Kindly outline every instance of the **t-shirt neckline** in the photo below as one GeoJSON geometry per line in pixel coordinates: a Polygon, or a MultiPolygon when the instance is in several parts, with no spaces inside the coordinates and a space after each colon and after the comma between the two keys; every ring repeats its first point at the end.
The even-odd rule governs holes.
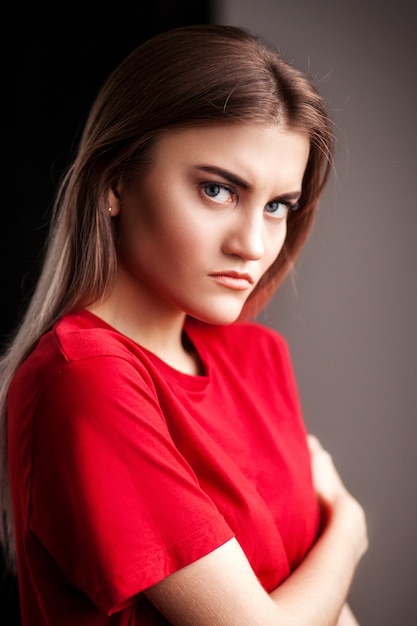
{"type": "Polygon", "coordinates": [[[202,374],[194,375],[183,372],[175,368],[166,362],[150,350],[138,343],[128,337],[97,315],[87,309],[83,309],[73,313],[93,322],[94,326],[106,329],[117,335],[130,344],[145,355],[162,374],[173,382],[190,391],[201,391],[205,390],[211,379],[211,372],[207,357],[206,352],[199,344],[197,336],[198,332],[189,319],[190,318],[186,318],[183,331],[194,348],[202,365],[204,373],[202,374]]]}

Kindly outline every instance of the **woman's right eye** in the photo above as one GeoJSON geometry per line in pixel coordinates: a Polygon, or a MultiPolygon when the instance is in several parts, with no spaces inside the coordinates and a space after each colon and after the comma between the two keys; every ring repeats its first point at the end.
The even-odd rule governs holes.
{"type": "Polygon", "coordinates": [[[222,203],[231,203],[236,201],[236,193],[226,185],[220,183],[212,182],[202,183],[201,187],[205,195],[211,200],[215,202],[222,203]]]}

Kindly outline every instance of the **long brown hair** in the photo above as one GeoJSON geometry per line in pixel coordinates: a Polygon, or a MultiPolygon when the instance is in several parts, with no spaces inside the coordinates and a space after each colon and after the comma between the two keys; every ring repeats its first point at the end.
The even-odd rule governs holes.
{"type": "Polygon", "coordinates": [[[167,129],[224,123],[249,123],[284,124],[292,130],[306,132],[311,140],[310,154],[304,178],[299,210],[291,212],[284,248],[244,306],[243,317],[254,316],[268,301],[295,261],[311,229],[319,198],[329,173],[332,159],[332,138],[331,123],[322,99],[307,76],[287,63],[275,48],[246,30],[230,26],[201,25],[178,28],[158,35],[137,48],[115,69],[101,89],[91,110],[76,155],[57,192],[42,272],[23,321],[1,362],[1,381],[0,392],[1,460],[0,493],[5,525],[0,527],[3,544],[9,551],[13,563],[13,521],[8,476],[7,449],[7,391],[14,372],[42,335],[65,313],[89,305],[104,295],[114,280],[117,264],[115,237],[107,206],[108,192],[121,180],[127,180],[150,162],[154,145],[160,133],[167,129]]]}

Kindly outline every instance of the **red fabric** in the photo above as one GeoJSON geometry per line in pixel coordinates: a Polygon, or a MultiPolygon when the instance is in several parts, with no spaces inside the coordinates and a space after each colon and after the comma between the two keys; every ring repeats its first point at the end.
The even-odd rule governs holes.
{"type": "Polygon", "coordinates": [[[319,509],[312,488],[304,426],[286,342],[275,332],[254,323],[215,327],[187,319],[186,332],[206,366],[204,376],[189,376],[175,370],[86,311],[65,317],[44,337],[16,375],[9,394],[9,444],[12,487],[15,510],[23,625],[89,625],[166,624],[139,592],[236,536],[261,582],[268,591],[276,587],[302,559],[316,537],[319,509]]]}

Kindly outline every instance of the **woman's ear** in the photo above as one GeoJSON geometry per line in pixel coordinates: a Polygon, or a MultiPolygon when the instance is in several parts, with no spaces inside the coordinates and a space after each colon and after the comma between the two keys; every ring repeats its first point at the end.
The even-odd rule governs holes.
{"type": "Polygon", "coordinates": [[[108,197],[108,202],[109,212],[112,218],[113,217],[114,217],[120,213],[120,199],[119,195],[118,190],[114,190],[112,188],[109,192],[108,197]]]}

